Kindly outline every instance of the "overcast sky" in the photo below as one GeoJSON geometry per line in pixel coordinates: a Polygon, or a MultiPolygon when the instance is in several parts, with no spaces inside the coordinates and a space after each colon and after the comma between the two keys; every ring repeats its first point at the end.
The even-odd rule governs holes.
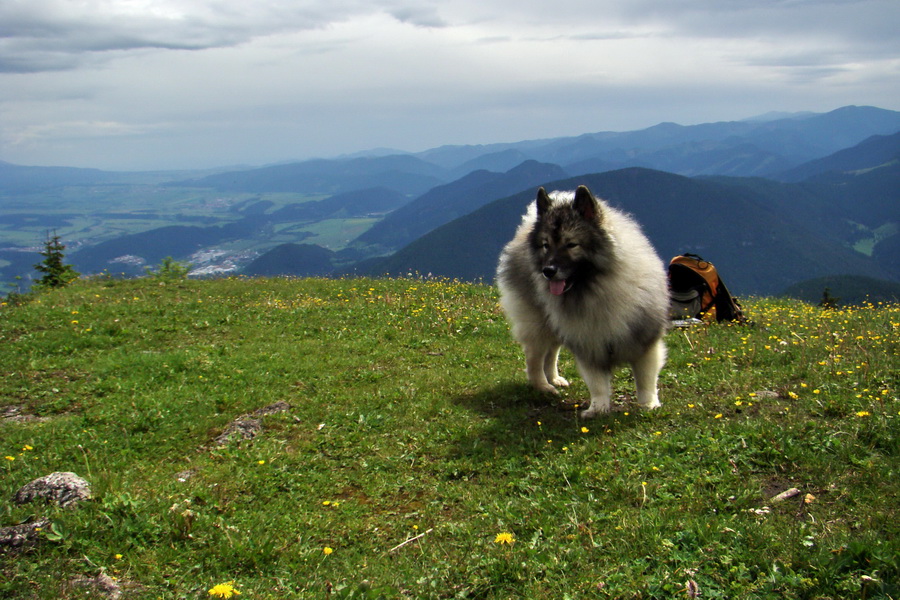
{"type": "Polygon", "coordinates": [[[666,120],[685,124],[742,119],[770,111],[828,111],[851,103],[900,110],[900,0],[873,0],[442,0],[0,0],[0,160],[27,165],[59,165],[124,170],[195,168],[333,156],[378,147],[417,151],[446,144],[479,144],[644,128],[666,120]]]}

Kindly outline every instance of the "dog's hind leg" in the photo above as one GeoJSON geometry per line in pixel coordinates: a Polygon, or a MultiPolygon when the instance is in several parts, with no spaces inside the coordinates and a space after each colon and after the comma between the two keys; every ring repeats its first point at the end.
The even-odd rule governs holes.
{"type": "Polygon", "coordinates": [[[632,363],[632,367],[636,385],[638,404],[645,409],[652,409],[661,406],[658,396],[658,375],[665,361],[666,349],[663,339],[660,339],[649,348],[645,354],[632,363]]]}
{"type": "Polygon", "coordinates": [[[590,405],[580,413],[582,418],[592,418],[600,414],[609,412],[612,390],[612,373],[608,370],[600,370],[588,367],[578,360],[578,365],[579,371],[588,388],[590,395],[590,405]]]}

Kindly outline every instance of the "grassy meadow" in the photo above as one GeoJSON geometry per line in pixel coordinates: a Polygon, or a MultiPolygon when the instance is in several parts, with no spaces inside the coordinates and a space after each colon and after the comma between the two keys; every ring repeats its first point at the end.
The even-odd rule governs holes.
{"type": "Polygon", "coordinates": [[[0,549],[0,599],[111,598],[75,582],[104,572],[118,584],[123,598],[171,599],[616,598],[900,598],[900,410],[898,372],[900,305],[827,310],[791,301],[753,298],[743,303],[755,326],[701,326],[668,334],[669,360],[661,379],[661,410],[639,412],[627,369],[616,375],[617,408],[608,416],[585,422],[566,406],[586,400],[587,392],[567,354],[561,368],[573,383],[560,400],[533,392],[525,385],[524,362],[489,286],[420,279],[233,279],[190,281],[149,278],[137,280],[86,280],[0,308],[0,528],[43,517],[53,522],[22,550],[0,549]],[[58,471],[72,471],[91,482],[93,499],[72,508],[12,502],[16,491],[31,480],[58,471]],[[260,417],[263,429],[251,440],[215,441],[237,419],[282,401],[290,408],[260,417]],[[793,487],[796,494],[780,502],[771,498],[793,487]]]}

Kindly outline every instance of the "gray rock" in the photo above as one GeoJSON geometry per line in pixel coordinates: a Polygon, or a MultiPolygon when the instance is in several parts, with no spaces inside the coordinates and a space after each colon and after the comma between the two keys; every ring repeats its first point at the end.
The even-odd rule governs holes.
{"type": "Polygon", "coordinates": [[[51,523],[48,519],[39,519],[34,521],[13,526],[4,527],[0,528],[0,550],[18,550],[28,546],[32,546],[41,539],[41,532],[49,527],[51,523]]]}
{"type": "Polygon", "coordinates": [[[290,404],[284,401],[279,401],[271,405],[258,409],[252,413],[240,416],[227,426],[225,430],[214,440],[214,445],[218,447],[226,446],[235,439],[240,440],[251,440],[262,431],[262,417],[288,411],[290,408],[290,404]]]}
{"type": "Polygon", "coordinates": [[[19,489],[15,495],[14,500],[15,504],[24,504],[39,499],[56,502],[62,507],[72,506],[83,500],[91,499],[91,489],[89,483],[74,473],[68,472],[56,472],[49,475],[36,479],[19,489]]]}
{"type": "Polygon", "coordinates": [[[104,573],[100,573],[95,577],[89,578],[85,577],[73,581],[71,585],[76,588],[80,588],[91,597],[105,598],[109,600],[118,600],[123,596],[122,591],[118,583],[112,578],[104,573]]]}

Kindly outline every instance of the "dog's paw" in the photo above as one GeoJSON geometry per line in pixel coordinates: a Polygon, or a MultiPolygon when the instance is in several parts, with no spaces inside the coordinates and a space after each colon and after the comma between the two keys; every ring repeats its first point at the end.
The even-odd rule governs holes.
{"type": "Polygon", "coordinates": [[[554,386],[563,387],[567,387],[570,385],[568,380],[560,376],[558,376],[550,381],[554,386]]]}
{"type": "Polygon", "coordinates": [[[661,404],[656,394],[654,394],[648,398],[638,398],[638,402],[642,409],[646,410],[650,410],[655,409],[661,407],[661,404]]]}
{"type": "Polygon", "coordinates": [[[580,412],[580,417],[584,419],[591,419],[604,414],[608,413],[610,409],[608,405],[604,406],[596,402],[592,402],[590,406],[584,410],[580,412]]]}
{"type": "Polygon", "coordinates": [[[558,389],[551,384],[547,383],[548,384],[542,384],[533,386],[540,392],[555,395],[559,395],[560,393],[558,389]]]}

